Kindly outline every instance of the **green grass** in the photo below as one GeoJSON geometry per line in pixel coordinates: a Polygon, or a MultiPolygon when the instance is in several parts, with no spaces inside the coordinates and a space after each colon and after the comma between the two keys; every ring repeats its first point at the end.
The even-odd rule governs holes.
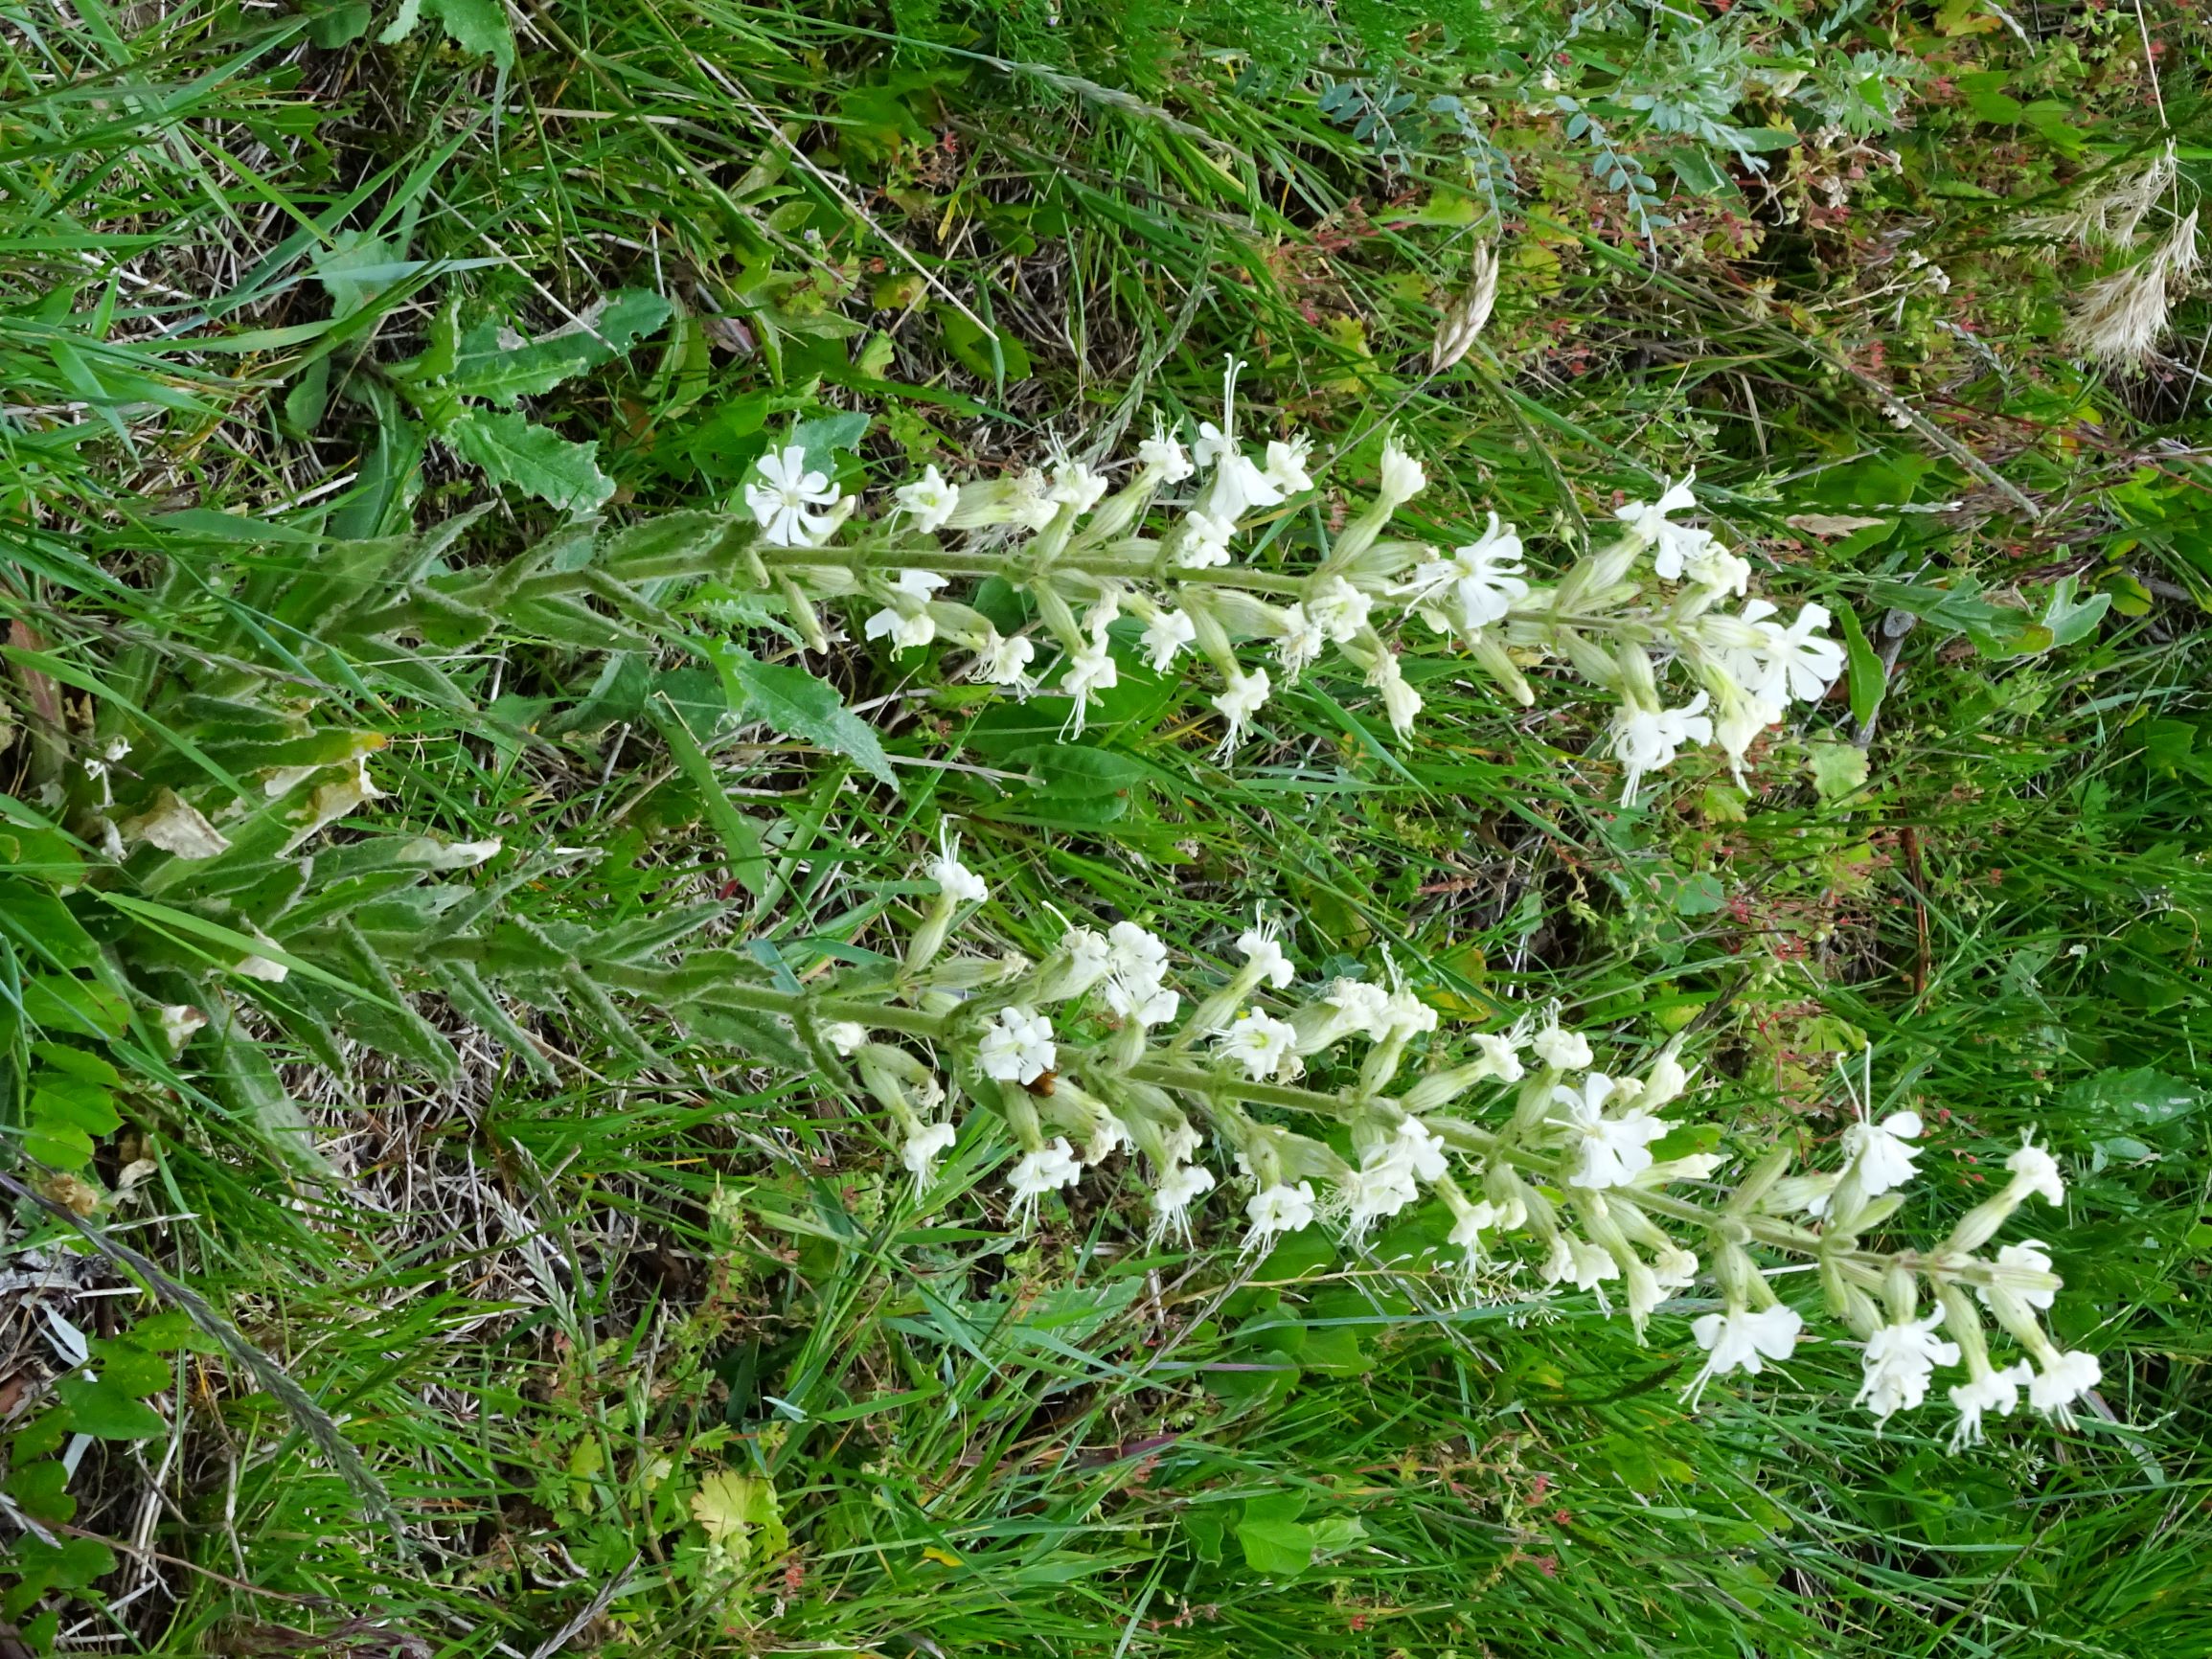
{"type": "MultiPolygon", "coordinates": [[[[117,1550],[113,1569],[43,1605],[66,1644],[108,1652],[2129,1655],[2204,1652],[2206,850],[2201,404],[2184,376],[2087,377],[2053,343],[2076,269],[2008,231],[2007,202],[2143,153],[2155,143],[2131,15],[2074,18],[2028,46],[1967,13],[1796,16],[1762,7],[1701,45],[1658,14],[1565,23],[1508,10],[1409,35],[1376,8],[533,8],[506,71],[443,38],[221,5],[0,12],[0,598],[8,644],[8,1113],[22,1125],[39,1037],[116,1059],[123,1124],[85,1172],[105,1191],[139,1152],[156,1167],[96,1225],[196,1290],[313,1399],[289,1406],[212,1344],[164,1351],[163,1434],[94,1443],[64,1520],[117,1550]],[[1836,1071],[1863,1043],[1881,1098],[1931,1117],[1924,1182],[1899,1240],[1931,1238],[2039,1124],[2068,1167],[2072,1193],[2046,1226],[2067,1286],[2061,1334],[2104,1355],[2106,1411],[2064,1432],[2017,1420],[1952,1457],[1935,1412],[1877,1433],[1847,1406],[1856,1354],[1809,1344],[1786,1373],[1679,1404],[1705,1286],[1655,1320],[1649,1349],[1578,1297],[1478,1303],[1395,1257],[1299,1245],[1256,1269],[1227,1252],[1145,1250],[1141,1186],[1096,1174],[1033,1238],[1009,1237],[987,1147],[923,1217],[896,1175],[889,1131],[731,1037],[690,1034],[619,997],[624,1029],[575,985],[499,984],[540,1049],[483,1026],[428,956],[324,965],[353,988],[321,996],[299,975],[225,1047],[195,1041],[172,1065],[142,1027],[99,1043],[38,997],[128,970],[160,992],[145,934],[88,894],[162,900],[147,858],[116,870],[37,826],[79,760],[126,726],[134,767],[174,784],[271,763],[236,709],[308,719],[310,748],[370,732],[384,798],[357,805],[319,855],[386,838],[504,839],[494,861],[437,879],[539,931],[650,929],[714,901],[713,943],[756,943],[797,972],[895,949],[940,825],[956,826],[996,896],[976,925],[992,943],[1041,955],[1054,911],[1143,918],[1197,965],[1217,965],[1257,904],[1291,917],[1310,974],[1389,951],[1454,1016],[1556,996],[1633,1050],[1702,1013],[1711,1109],[1737,1145],[1826,1148],[1845,1120],[1836,1071]],[[1154,408],[1211,416],[1225,352],[1251,362],[1252,420],[1311,425],[1348,481],[1394,427],[1436,485],[1415,511],[1442,541],[1495,507],[1562,562],[1556,534],[1693,466],[1730,537],[1765,553],[1766,580],[1849,609],[1878,640],[1885,612],[1917,606],[1869,746],[1864,785],[1825,800],[1782,738],[1748,800],[1707,759],[1685,760],[1634,813],[1566,680],[1515,712],[1438,657],[1419,734],[1386,741],[1356,679],[1325,667],[1220,766],[1202,705],[1132,672],[1084,741],[1111,760],[1119,792],[1038,775],[1035,745],[1057,739],[1065,705],[990,703],[942,669],[842,647],[814,665],[880,733],[901,788],[764,727],[701,728],[740,820],[711,813],[638,690],[687,665],[679,640],[590,649],[521,613],[406,652],[317,641],[339,541],[401,535],[488,506],[441,557],[490,571],[542,540],[559,515],[455,457],[400,368],[432,347],[439,309],[556,330],[617,287],[674,303],[667,327],[524,405],[618,486],[615,520],[728,505],[769,429],[857,410],[872,419],[852,463],[882,487],[924,460],[998,468],[1154,408]],[[1662,174],[1674,216],[1655,251],[1516,63],[1549,62],[1586,103],[1626,67],[1679,88],[1802,60],[1793,96],[1745,89],[1776,187],[1699,197],[1684,148],[1749,178],[1713,143],[1607,127],[1662,174]],[[1495,320],[1442,375],[1425,370],[1483,224],[1487,154],[1516,174],[1495,320]],[[770,1480],[789,1549],[718,1570],[685,1507],[718,1469],[770,1480]],[[1878,85],[1914,112],[1869,137],[1900,159],[1850,181],[1837,221],[1819,184],[1850,140],[1810,136],[1873,104],[1857,53],[1918,61],[1878,85]],[[2088,638],[2006,656],[2014,602],[2041,615],[2059,566],[2110,596],[2088,638]],[[404,1518],[399,1537],[317,1450],[336,1424],[404,1518]],[[1950,296],[1884,291],[1888,232],[1943,264],[1950,296]],[[1791,529],[1792,514],[1881,519],[1844,537],[1791,529]],[[333,1180],[300,1168],[303,1115],[333,1180]]],[[[44,1277],[8,1294],[1,1352],[11,1433],[55,1371],[50,1312],[99,1337],[158,1302],[57,1218],[16,1201],[0,1270],[44,1277]]],[[[2205,34],[2187,14],[2147,8],[2194,190],[2205,34]]],[[[2201,307],[2184,306],[2175,357],[2194,362],[2201,307]]],[[[1841,693],[1806,735],[1851,737],[1841,693]]]]}

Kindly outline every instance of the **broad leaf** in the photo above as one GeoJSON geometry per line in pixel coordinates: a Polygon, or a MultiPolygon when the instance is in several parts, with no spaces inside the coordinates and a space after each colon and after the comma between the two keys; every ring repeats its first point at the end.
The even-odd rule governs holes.
{"type": "Polygon", "coordinates": [[[520,397],[539,395],[628,351],[640,337],[659,328],[669,316],[670,305],[655,293],[623,289],[584,315],[581,323],[534,340],[520,340],[493,322],[479,323],[462,338],[456,358],[444,378],[444,388],[461,396],[487,399],[512,407],[520,397]]]}
{"type": "Polygon", "coordinates": [[[694,645],[720,672],[732,714],[740,721],[762,721],[786,735],[816,743],[849,758],[894,791],[898,784],[875,731],[843,704],[832,688],[799,666],[764,663],[733,642],[700,638],[694,645]]]}
{"type": "Polygon", "coordinates": [[[578,444],[528,420],[519,414],[468,409],[444,430],[443,436],[462,457],[482,468],[495,483],[510,484],[559,510],[578,513],[596,510],[613,494],[615,485],[597,467],[597,443],[578,444]]]}

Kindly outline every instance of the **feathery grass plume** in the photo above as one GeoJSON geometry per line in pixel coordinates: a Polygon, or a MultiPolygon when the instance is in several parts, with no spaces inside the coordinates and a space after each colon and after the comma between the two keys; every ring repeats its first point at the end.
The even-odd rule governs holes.
{"type": "Polygon", "coordinates": [[[2021,230],[2029,235],[2124,248],[2132,247],[2142,220],[2178,175],[2176,147],[2170,142],[2165,150],[2136,172],[2119,175],[2057,212],[2031,216],[2021,221],[2021,230]]]}
{"type": "Polygon", "coordinates": [[[2148,359],[2166,331],[2171,305],[2180,296],[2199,262],[2198,213],[2194,210],[2178,222],[2173,232],[2155,251],[2136,263],[2090,285],[2070,311],[2064,336],[2068,347],[2096,363],[2132,370],[2148,359]]]}
{"type": "Polygon", "coordinates": [[[1432,344],[1430,373],[1441,374],[1465,357],[1486,325],[1495,303],[1500,264],[1494,244],[1486,241],[1477,243],[1472,256],[1470,285],[1466,292],[1443,316],[1432,344]]]}

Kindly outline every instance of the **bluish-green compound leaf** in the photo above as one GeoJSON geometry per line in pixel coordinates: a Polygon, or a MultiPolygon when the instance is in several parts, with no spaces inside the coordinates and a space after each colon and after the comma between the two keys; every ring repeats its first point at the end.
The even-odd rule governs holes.
{"type": "Polygon", "coordinates": [[[614,485],[596,465],[597,443],[578,444],[516,414],[477,408],[464,411],[442,434],[464,459],[481,467],[495,483],[509,484],[562,511],[579,513],[596,510],[613,494],[614,485]]]}

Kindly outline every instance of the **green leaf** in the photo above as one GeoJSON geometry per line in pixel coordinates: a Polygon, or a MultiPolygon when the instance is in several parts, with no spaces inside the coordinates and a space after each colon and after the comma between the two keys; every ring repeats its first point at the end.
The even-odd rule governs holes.
{"type": "Polygon", "coordinates": [[[1862,727],[1873,720],[1883,697],[1886,683],[1881,662],[1871,647],[1853,607],[1844,605],[1838,607],[1835,615],[1844,637],[1847,655],[1847,682],[1852,717],[1862,727]]]}
{"type": "Polygon", "coordinates": [[[673,705],[657,696],[646,705],[646,716],[668,743],[673,757],[698,793],[708,818],[725,847],[732,874],[756,898],[765,894],[768,868],[763,841],[756,824],[733,806],[711,761],[673,705]]]}
{"type": "Polygon", "coordinates": [[[71,1415],[71,1425],[77,1432],[102,1439],[127,1440],[152,1439],[167,1433],[168,1425],[163,1418],[133,1396],[132,1392],[103,1377],[97,1380],[79,1376],[62,1379],[57,1386],[57,1394],[71,1415]]]}
{"type": "Polygon", "coordinates": [[[764,663],[733,642],[695,637],[694,646],[720,673],[733,716],[741,721],[763,721],[785,735],[809,740],[847,757],[895,792],[898,784],[874,730],[843,705],[834,690],[801,667],[764,663]]]}
{"type": "Polygon", "coordinates": [[[969,372],[1002,388],[1006,382],[1027,380],[1033,372],[1030,356],[1023,345],[1004,330],[988,332],[965,313],[947,307],[937,311],[947,349],[969,372]]]}
{"type": "Polygon", "coordinates": [[[710,1542],[721,1548],[742,1567],[772,1562],[788,1551],[789,1541],[774,1486],[768,1479],[718,1470],[706,1475],[689,1503],[693,1515],[705,1532],[710,1542]]]}
{"type": "Polygon", "coordinates": [[[162,1392],[175,1381],[169,1361],[128,1340],[94,1338],[88,1346],[101,1381],[138,1398],[162,1392]]]}
{"type": "Polygon", "coordinates": [[[443,430],[442,436],[462,457],[482,468],[495,483],[510,484],[561,511],[580,513],[594,511],[613,495],[615,486],[597,466],[597,443],[578,444],[513,413],[467,409],[443,430]]]}
{"type": "Polygon", "coordinates": [[[72,1126],[96,1137],[113,1133],[122,1123],[108,1090],[89,1080],[47,1075],[34,1087],[28,1104],[28,1116],[37,1128],[49,1131],[57,1126],[72,1126]]]}
{"type": "Polygon", "coordinates": [[[855,452],[872,419],[866,413],[839,411],[799,421],[793,429],[789,443],[805,449],[808,466],[834,477],[836,473],[835,454],[839,451],[855,452]]]}
{"type": "Polygon", "coordinates": [[[2050,630],[2053,648],[2073,644],[2092,634],[2112,602],[2112,595],[2100,592],[2084,601],[2076,602],[2078,583],[2076,576],[2068,575],[2053,585],[2041,624],[2050,630]]]}
{"type": "Polygon", "coordinates": [[[1235,1530],[1248,1566],[1256,1572],[1278,1577],[1293,1577],[1303,1572],[1312,1563],[1315,1540],[1311,1528],[1292,1520],[1265,1518],[1243,1520],[1235,1530]]]}
{"type": "Polygon", "coordinates": [[[391,45],[407,38],[422,16],[439,18],[447,36],[466,51],[490,57],[502,71],[513,63],[513,41],[499,0],[404,0],[390,26],[378,36],[379,44],[391,45]]]}
{"type": "Polygon", "coordinates": [[[459,396],[488,399],[512,408],[520,397],[539,395],[629,350],[640,337],[659,328],[669,316],[670,305],[658,295],[645,290],[620,290],[582,317],[582,323],[534,340],[516,341],[495,323],[485,322],[467,330],[441,385],[459,396]]]}
{"type": "Polygon", "coordinates": [[[313,272],[331,298],[333,319],[343,319],[357,312],[399,279],[405,262],[405,249],[357,230],[338,233],[330,248],[315,259],[313,272]]]}
{"type": "Polygon", "coordinates": [[[1869,774],[1868,759],[1865,751],[1849,742],[1829,739],[1818,739],[1809,745],[1808,766],[1817,794],[1823,802],[1838,800],[1851,794],[1865,784],[1869,774]]]}

